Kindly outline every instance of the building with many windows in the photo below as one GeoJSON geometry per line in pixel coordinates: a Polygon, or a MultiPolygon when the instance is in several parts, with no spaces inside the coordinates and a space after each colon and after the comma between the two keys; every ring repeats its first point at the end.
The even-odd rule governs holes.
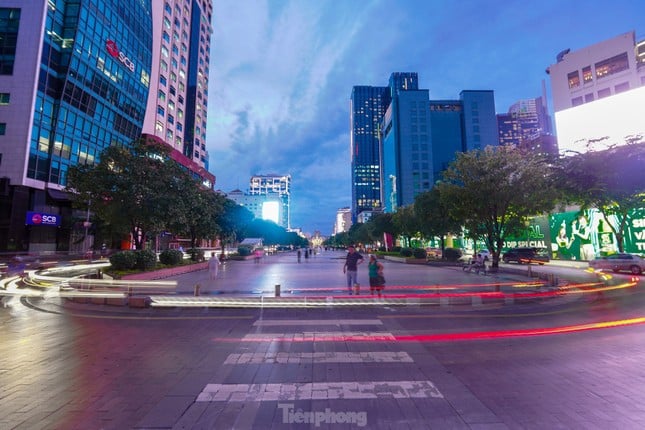
{"type": "Polygon", "coordinates": [[[66,184],[68,166],[96,161],[102,150],[111,145],[127,145],[141,135],[150,83],[152,56],[152,15],[150,1],[109,0],[57,1],[36,0],[30,1],[0,0],[0,114],[0,250],[31,251],[66,251],[71,245],[71,233],[78,218],[73,212],[66,194],[61,191],[66,184]]]}
{"type": "Polygon", "coordinates": [[[416,73],[395,73],[391,75],[389,88],[391,101],[381,123],[381,142],[382,146],[384,207],[387,212],[395,212],[399,206],[406,205],[413,202],[415,195],[432,188],[432,154],[430,144],[430,128],[428,107],[429,99],[429,90],[418,90],[418,77],[416,73]]]}
{"type": "Polygon", "coordinates": [[[143,132],[157,137],[199,166],[208,170],[208,154],[206,148],[207,107],[210,52],[212,5],[212,0],[160,0],[152,2],[153,32],[152,68],[150,80],[150,88],[145,119],[143,126],[143,132]]]}
{"type": "Polygon", "coordinates": [[[283,218],[283,207],[281,197],[277,194],[248,194],[238,189],[236,189],[226,194],[227,198],[231,200],[237,204],[246,208],[258,219],[263,219],[272,221],[281,226],[281,221],[283,218]]]}
{"type": "Polygon", "coordinates": [[[337,209],[336,219],[333,230],[333,235],[340,233],[349,231],[349,230],[352,225],[352,215],[351,210],[348,206],[344,208],[337,209]]]}
{"type": "Polygon", "coordinates": [[[512,105],[509,109],[507,113],[497,115],[500,145],[513,145],[530,151],[553,155],[557,154],[557,144],[552,129],[551,120],[546,103],[546,95],[537,98],[520,100],[512,105]]]}
{"type": "Polygon", "coordinates": [[[382,190],[380,142],[380,123],[389,103],[389,87],[355,86],[352,91],[350,102],[350,155],[352,186],[351,212],[353,220],[356,220],[359,214],[364,211],[369,211],[382,207],[382,190]]]}
{"type": "Polygon", "coordinates": [[[635,32],[631,31],[578,50],[565,49],[556,56],[556,62],[546,69],[550,77],[559,149],[561,153],[600,150],[628,142],[641,141],[645,135],[645,118],[642,114],[642,107],[645,103],[645,40],[637,41],[635,32]]]}
{"type": "Polygon", "coordinates": [[[350,114],[351,133],[350,141],[352,176],[352,214],[354,222],[360,220],[360,213],[394,212],[398,207],[411,204],[416,196],[431,189],[458,152],[499,145],[498,132],[493,91],[470,90],[461,92],[459,100],[430,100],[428,89],[419,89],[417,73],[396,72],[391,75],[388,87],[373,87],[357,86],[353,87],[350,114]]]}
{"type": "Polygon", "coordinates": [[[280,203],[278,208],[279,214],[277,224],[287,229],[291,229],[290,222],[291,181],[291,175],[286,175],[268,174],[266,175],[256,175],[251,177],[250,181],[248,194],[267,197],[278,198],[280,203]]]}

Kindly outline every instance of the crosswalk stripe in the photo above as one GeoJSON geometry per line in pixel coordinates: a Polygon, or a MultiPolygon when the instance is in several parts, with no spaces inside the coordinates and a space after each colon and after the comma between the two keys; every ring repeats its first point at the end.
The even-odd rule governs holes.
{"type": "Polygon", "coordinates": [[[422,398],[443,398],[443,395],[432,382],[427,381],[380,381],[358,382],[325,382],[303,383],[267,384],[208,384],[197,398],[196,402],[219,402],[291,401],[304,400],[329,399],[378,399],[385,398],[389,399],[422,398]]]}
{"type": "Polygon", "coordinates": [[[243,342],[264,341],[275,341],[314,342],[317,340],[326,341],[331,339],[341,341],[349,338],[356,339],[362,339],[374,341],[379,340],[392,341],[396,340],[394,336],[391,332],[354,332],[344,331],[338,332],[316,331],[314,332],[275,333],[250,333],[246,335],[241,339],[243,342]]]}
{"type": "Polygon", "coordinates": [[[394,363],[413,363],[412,358],[405,352],[397,352],[388,351],[384,352],[312,352],[314,353],[302,352],[291,353],[285,352],[238,353],[230,354],[223,364],[237,365],[242,364],[264,364],[268,363],[277,364],[322,363],[383,363],[387,362],[394,363]]]}

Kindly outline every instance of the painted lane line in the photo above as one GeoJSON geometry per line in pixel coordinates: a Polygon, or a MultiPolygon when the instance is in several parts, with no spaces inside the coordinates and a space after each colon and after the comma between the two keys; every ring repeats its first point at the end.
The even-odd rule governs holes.
{"type": "Polygon", "coordinates": [[[381,381],[359,382],[328,382],[273,384],[208,384],[195,400],[198,402],[219,402],[292,401],[322,399],[381,399],[430,398],[445,398],[432,382],[427,381],[381,381]]]}
{"type": "Polygon", "coordinates": [[[316,352],[312,353],[304,352],[299,353],[277,352],[255,353],[238,353],[230,354],[223,364],[237,365],[244,364],[284,364],[317,363],[412,363],[413,359],[405,352],[389,352],[316,352]]]}

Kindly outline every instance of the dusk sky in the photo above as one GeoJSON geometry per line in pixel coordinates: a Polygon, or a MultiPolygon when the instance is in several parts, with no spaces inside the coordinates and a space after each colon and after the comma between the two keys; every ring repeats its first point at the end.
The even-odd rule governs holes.
{"type": "Polygon", "coordinates": [[[216,189],[226,192],[236,189],[247,191],[250,176],[257,174],[291,174],[292,180],[291,225],[308,233],[331,235],[337,209],[351,206],[349,142],[349,101],[353,85],[386,86],[391,72],[418,72],[420,88],[429,90],[430,99],[458,99],[461,90],[494,90],[496,111],[503,114],[516,100],[539,97],[544,79],[550,100],[550,85],[545,69],[555,62],[556,54],[567,48],[577,50],[634,29],[638,40],[645,39],[645,0],[586,1],[550,0],[538,1],[410,0],[213,0],[214,8],[209,94],[207,143],[210,156],[210,171],[217,176],[216,189]]]}

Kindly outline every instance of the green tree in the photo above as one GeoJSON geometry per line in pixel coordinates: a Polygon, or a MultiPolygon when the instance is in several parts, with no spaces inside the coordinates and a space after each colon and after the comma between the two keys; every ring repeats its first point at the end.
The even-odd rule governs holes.
{"type": "Polygon", "coordinates": [[[408,205],[406,206],[399,207],[392,217],[392,221],[395,226],[398,233],[403,237],[405,246],[410,246],[411,239],[420,235],[421,228],[419,219],[416,215],[413,205],[408,205]]]}
{"type": "Polygon", "coordinates": [[[559,183],[566,201],[579,204],[583,209],[594,208],[598,209],[602,215],[606,225],[610,226],[616,238],[620,252],[624,251],[624,236],[628,223],[628,215],[632,210],[645,207],[645,183],[643,171],[645,164],[645,143],[638,139],[630,139],[626,144],[601,151],[592,151],[562,158],[559,165],[559,183]],[[617,223],[610,222],[611,215],[616,217],[617,223]]]}
{"type": "Polygon", "coordinates": [[[177,194],[182,190],[182,184],[186,179],[187,174],[168,156],[170,149],[162,144],[147,144],[142,140],[138,140],[129,148],[114,146],[107,147],[101,154],[99,164],[73,166],[69,168],[67,180],[67,191],[71,194],[76,206],[82,208],[87,207],[88,201],[95,216],[114,226],[126,226],[133,238],[136,249],[143,249],[147,237],[167,230],[172,218],[182,216],[179,212],[182,206],[177,194]]]}
{"type": "Polygon", "coordinates": [[[181,189],[177,200],[180,205],[175,208],[170,226],[171,231],[190,237],[191,243],[191,248],[197,248],[199,240],[206,239],[215,238],[220,231],[220,227],[217,223],[218,215],[222,213],[224,209],[224,203],[225,197],[216,193],[212,190],[203,188],[195,181],[190,178],[185,178],[184,182],[180,185],[181,189]]]}
{"type": "Polygon", "coordinates": [[[445,239],[448,234],[459,234],[462,229],[461,223],[451,215],[449,208],[446,206],[447,202],[441,199],[441,195],[440,188],[435,187],[431,190],[417,195],[414,202],[414,210],[419,221],[420,231],[426,238],[439,237],[441,241],[441,249],[444,250],[445,246],[445,239]]]}
{"type": "Polygon", "coordinates": [[[245,227],[254,219],[253,213],[246,208],[227,198],[222,198],[222,211],[216,215],[216,222],[219,228],[219,238],[222,249],[222,255],[224,255],[226,245],[234,242],[239,239],[243,239],[245,227]]]}
{"type": "Polygon", "coordinates": [[[499,257],[505,238],[523,227],[527,218],[551,210],[555,205],[556,195],[552,171],[544,156],[531,152],[526,152],[511,146],[501,146],[460,153],[455,160],[444,173],[444,181],[438,184],[441,199],[453,219],[458,220],[474,235],[481,235],[492,254],[494,268],[498,267],[499,257]]]}

